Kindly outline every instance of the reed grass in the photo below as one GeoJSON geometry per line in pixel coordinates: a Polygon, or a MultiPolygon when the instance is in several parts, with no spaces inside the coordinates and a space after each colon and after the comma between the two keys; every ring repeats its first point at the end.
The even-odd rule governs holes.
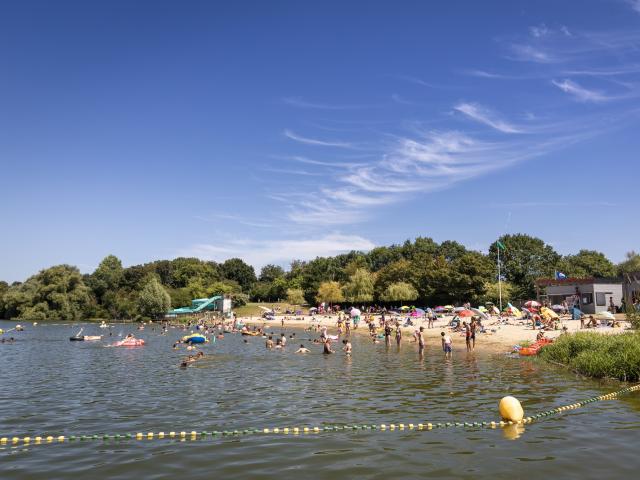
{"type": "Polygon", "coordinates": [[[608,335],[591,332],[578,332],[571,335],[562,335],[554,343],[544,347],[540,353],[540,357],[546,360],[563,364],[584,375],[597,378],[614,378],[625,381],[638,381],[640,377],[640,332],[628,332],[612,335],[608,335]]]}

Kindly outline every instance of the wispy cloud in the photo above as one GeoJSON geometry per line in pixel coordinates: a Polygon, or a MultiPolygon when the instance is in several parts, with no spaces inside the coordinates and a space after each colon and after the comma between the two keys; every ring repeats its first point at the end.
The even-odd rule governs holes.
{"type": "Polygon", "coordinates": [[[578,100],[584,102],[604,102],[612,99],[613,98],[598,91],[588,89],[568,79],[562,81],[552,80],[552,83],[563,91],[573,96],[578,100]]]}
{"type": "Polygon", "coordinates": [[[634,11],[640,14],[640,0],[627,0],[627,2],[634,11]]]}
{"type": "Polygon", "coordinates": [[[486,108],[474,103],[467,103],[463,102],[456,105],[453,109],[472,119],[488,126],[503,133],[523,133],[523,130],[499,118],[492,112],[486,108]]]}
{"type": "Polygon", "coordinates": [[[305,144],[309,145],[330,147],[347,148],[353,148],[354,146],[351,142],[330,141],[326,141],[305,137],[299,135],[291,131],[292,130],[285,129],[283,133],[288,138],[295,141],[305,144]]]}
{"type": "Polygon", "coordinates": [[[511,44],[511,51],[512,53],[511,58],[516,60],[540,63],[550,63],[558,61],[558,58],[552,54],[537,47],[526,44],[511,44]]]}
{"type": "Polygon", "coordinates": [[[403,105],[415,105],[415,103],[407,100],[403,98],[403,97],[396,93],[395,93],[391,95],[392,100],[396,103],[403,105]]]}
{"type": "Polygon", "coordinates": [[[364,163],[360,162],[344,161],[345,162],[333,161],[328,161],[312,159],[304,156],[294,155],[289,156],[279,156],[275,157],[285,160],[297,162],[310,165],[346,169],[356,167],[361,165],[364,163]]]}
{"type": "Polygon", "coordinates": [[[533,26],[529,27],[530,34],[534,37],[538,38],[543,37],[549,34],[550,31],[544,23],[541,24],[537,26],[533,26]]]}
{"type": "Polygon", "coordinates": [[[207,260],[222,261],[234,257],[240,257],[258,269],[267,264],[274,264],[287,265],[293,260],[310,260],[320,256],[332,256],[353,251],[368,251],[375,247],[374,243],[360,235],[347,235],[339,233],[332,233],[313,238],[278,239],[270,240],[254,240],[234,239],[213,244],[201,243],[176,251],[176,256],[196,257],[207,260]]]}

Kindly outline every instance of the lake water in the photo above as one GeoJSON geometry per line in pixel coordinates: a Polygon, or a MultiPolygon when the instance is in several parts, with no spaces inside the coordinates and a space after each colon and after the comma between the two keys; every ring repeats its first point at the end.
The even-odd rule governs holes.
{"type": "MultiPolygon", "coordinates": [[[[422,359],[413,344],[404,344],[400,350],[370,343],[365,337],[354,337],[354,355],[350,360],[341,353],[325,356],[316,345],[308,355],[294,355],[291,340],[286,352],[266,351],[263,338],[248,338],[229,334],[222,340],[202,347],[207,358],[184,370],[177,366],[185,352],[172,350],[171,343],[186,333],[172,329],[166,337],[149,329],[135,334],[148,342],[141,348],[105,348],[105,345],[134,330],[131,325],[114,325],[112,337],[100,342],[70,342],[67,338],[78,330],[78,325],[27,325],[26,331],[7,334],[18,339],[15,344],[0,344],[0,436],[109,434],[145,432],[215,431],[336,424],[375,424],[497,420],[497,403],[504,394],[513,394],[523,402],[526,413],[533,413],[622,388],[621,383],[584,380],[564,370],[528,360],[481,352],[469,355],[462,351],[459,339],[452,361],[445,361],[436,345],[429,345],[422,359]]],[[[429,431],[342,431],[303,435],[257,435],[218,437],[201,440],[82,441],[36,445],[0,446],[0,479],[106,478],[320,478],[506,478],[633,478],[640,466],[637,449],[640,438],[640,393],[598,403],[526,426],[517,440],[512,429],[436,429],[429,431]]],[[[85,325],[84,334],[104,334],[95,324],[85,325]]],[[[287,330],[299,337],[310,337],[300,330],[287,330]]],[[[16,322],[0,322],[0,328],[11,328],[16,322]]]]}

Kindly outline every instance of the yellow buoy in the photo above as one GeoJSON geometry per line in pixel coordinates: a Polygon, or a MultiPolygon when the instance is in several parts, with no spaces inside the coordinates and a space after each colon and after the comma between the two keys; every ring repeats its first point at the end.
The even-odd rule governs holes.
{"type": "Polygon", "coordinates": [[[524,417],[524,412],[522,407],[519,401],[514,397],[510,396],[506,396],[501,399],[499,405],[499,412],[501,416],[504,420],[513,422],[517,422],[521,421],[524,417]]]}

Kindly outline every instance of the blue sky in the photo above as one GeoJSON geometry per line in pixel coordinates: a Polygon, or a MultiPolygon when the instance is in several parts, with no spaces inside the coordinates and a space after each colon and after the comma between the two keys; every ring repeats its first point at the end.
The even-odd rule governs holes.
{"type": "Polygon", "coordinates": [[[637,223],[640,132],[640,4],[639,0],[384,2],[123,2],[25,1],[0,3],[0,160],[2,168],[0,279],[21,280],[47,266],[69,262],[89,273],[106,254],[115,253],[127,265],[184,255],[219,260],[239,255],[257,267],[401,242],[419,235],[455,240],[483,252],[500,233],[521,232],[539,236],[566,255],[582,248],[602,250],[615,262],[639,244],[640,228],[637,223]]]}

